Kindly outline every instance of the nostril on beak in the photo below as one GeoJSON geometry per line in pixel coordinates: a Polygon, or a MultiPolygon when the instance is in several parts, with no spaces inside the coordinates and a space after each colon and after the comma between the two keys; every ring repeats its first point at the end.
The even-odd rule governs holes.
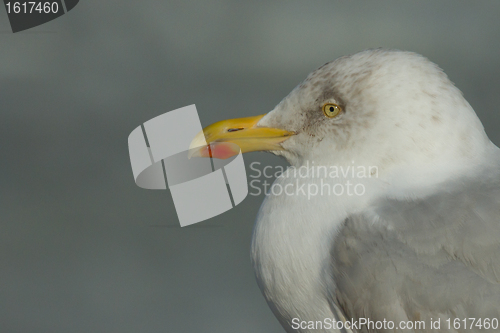
{"type": "Polygon", "coordinates": [[[230,128],[226,131],[229,132],[234,132],[239,131],[245,129],[243,128],[230,128]]]}

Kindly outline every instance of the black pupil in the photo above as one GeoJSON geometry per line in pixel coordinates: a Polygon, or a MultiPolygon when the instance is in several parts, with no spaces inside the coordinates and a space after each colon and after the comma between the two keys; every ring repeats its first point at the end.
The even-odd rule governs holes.
{"type": "Polygon", "coordinates": [[[328,109],[332,112],[334,111],[334,107],[332,106],[328,109]]]}

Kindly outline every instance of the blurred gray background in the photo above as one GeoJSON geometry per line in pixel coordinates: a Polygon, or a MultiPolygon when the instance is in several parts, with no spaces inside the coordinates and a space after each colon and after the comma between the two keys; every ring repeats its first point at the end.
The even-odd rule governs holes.
{"type": "MultiPolygon", "coordinates": [[[[493,142],[500,145],[500,19],[500,0],[483,1],[297,1],[110,1],[82,0],[70,13],[42,26],[12,35],[3,5],[0,14],[0,332],[231,332],[283,332],[257,288],[249,258],[249,249],[254,218],[263,197],[250,196],[236,208],[195,227],[180,228],[169,192],[144,190],[134,184],[128,155],[127,136],[136,126],[164,112],[195,103],[204,126],[221,119],[261,114],[270,110],[313,69],[340,56],[375,47],[396,48],[421,53],[440,65],[473,105],[493,142]]],[[[246,163],[283,164],[282,160],[262,152],[245,155],[246,163]]]]}

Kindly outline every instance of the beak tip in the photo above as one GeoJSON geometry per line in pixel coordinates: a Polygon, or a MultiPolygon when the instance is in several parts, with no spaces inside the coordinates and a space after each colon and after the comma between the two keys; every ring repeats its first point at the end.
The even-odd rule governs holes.
{"type": "Polygon", "coordinates": [[[202,130],[194,137],[189,146],[189,150],[188,157],[195,156],[195,155],[197,151],[207,146],[207,144],[205,136],[204,131],[202,130]]]}

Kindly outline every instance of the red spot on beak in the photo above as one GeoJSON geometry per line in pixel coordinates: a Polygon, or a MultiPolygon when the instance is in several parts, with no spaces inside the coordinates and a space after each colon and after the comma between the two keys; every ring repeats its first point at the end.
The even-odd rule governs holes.
{"type": "Polygon", "coordinates": [[[215,142],[210,144],[209,151],[210,157],[214,157],[220,159],[226,159],[236,155],[240,153],[240,149],[236,144],[227,142],[215,142]]]}

